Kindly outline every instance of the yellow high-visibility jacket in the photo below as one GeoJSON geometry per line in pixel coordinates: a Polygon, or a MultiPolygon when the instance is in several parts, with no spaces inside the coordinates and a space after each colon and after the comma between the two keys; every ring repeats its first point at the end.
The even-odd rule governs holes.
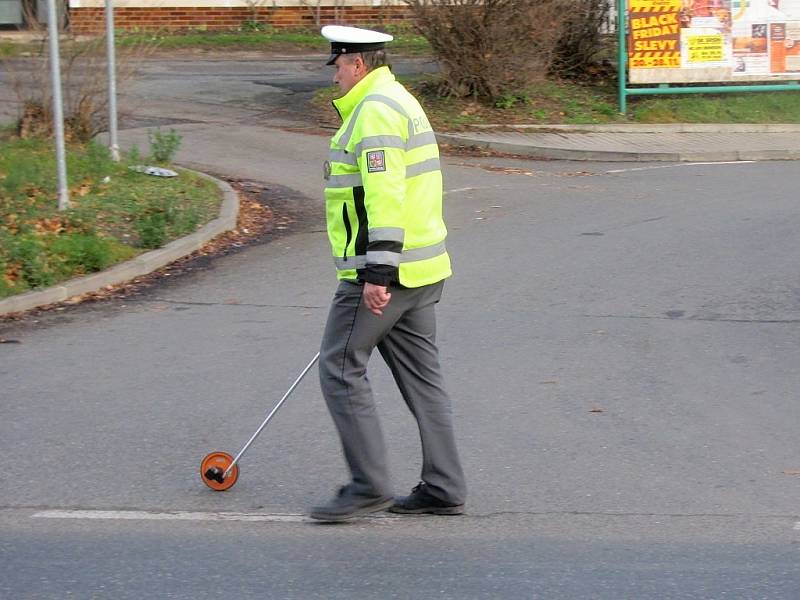
{"type": "Polygon", "coordinates": [[[437,143],[430,124],[417,100],[397,81],[388,67],[381,67],[369,73],[344,96],[333,102],[344,122],[331,141],[329,159],[325,164],[327,228],[339,280],[361,280],[380,285],[399,284],[406,287],[417,287],[438,282],[451,275],[450,260],[445,247],[446,229],[442,217],[442,180],[437,143]]]}

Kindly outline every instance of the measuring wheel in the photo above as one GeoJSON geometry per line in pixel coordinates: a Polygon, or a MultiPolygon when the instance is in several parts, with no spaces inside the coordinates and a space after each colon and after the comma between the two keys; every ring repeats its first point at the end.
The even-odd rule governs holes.
{"type": "Polygon", "coordinates": [[[201,463],[200,472],[201,478],[206,485],[212,489],[218,491],[223,491],[229,489],[236,483],[239,473],[239,469],[238,464],[233,466],[228,475],[224,476],[225,472],[233,462],[233,458],[230,454],[223,452],[213,452],[204,457],[201,463]]]}
{"type": "Polygon", "coordinates": [[[294,382],[288,390],[267,416],[249,440],[234,458],[225,452],[213,452],[207,455],[202,461],[200,469],[200,476],[204,483],[213,490],[222,491],[231,488],[237,481],[239,472],[238,461],[270,421],[282,405],[319,358],[321,353],[317,353],[294,382]]]}

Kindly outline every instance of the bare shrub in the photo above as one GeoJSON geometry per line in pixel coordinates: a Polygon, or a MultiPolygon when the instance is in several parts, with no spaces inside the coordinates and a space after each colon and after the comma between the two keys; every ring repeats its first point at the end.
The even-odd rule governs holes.
{"type": "MultiPolygon", "coordinates": [[[[79,41],[66,37],[61,42],[60,54],[65,138],[85,143],[108,127],[108,81],[107,74],[106,41],[104,37],[94,38],[88,41],[79,41]]],[[[52,136],[53,132],[53,101],[47,40],[43,39],[31,56],[3,60],[2,64],[18,102],[18,134],[22,137],[52,136]]],[[[129,47],[116,49],[116,76],[118,93],[135,73],[138,62],[150,54],[155,47],[150,42],[129,47]]]]}
{"type": "Polygon", "coordinates": [[[547,76],[556,55],[556,50],[565,21],[575,0],[404,0],[410,7],[417,29],[429,42],[438,60],[442,76],[442,93],[459,96],[472,96],[493,101],[512,91],[520,90],[547,76]]]}
{"type": "Polygon", "coordinates": [[[35,3],[33,0],[23,0],[22,5],[22,14],[24,26],[26,30],[36,33],[41,33],[45,27],[40,22],[36,14],[35,3]]]}
{"type": "MultiPolygon", "coordinates": [[[[24,27],[28,32],[44,35],[47,30],[47,20],[48,16],[45,2],[44,4],[36,0],[22,0],[22,12],[24,27]]],[[[69,16],[66,2],[60,2],[56,1],[57,19],[57,25],[60,31],[64,31],[68,25],[69,16]]]]}
{"type": "Polygon", "coordinates": [[[250,31],[264,31],[269,29],[269,17],[276,8],[276,0],[245,0],[248,11],[248,18],[243,24],[244,29],[250,31]]]}
{"type": "Polygon", "coordinates": [[[321,25],[321,0],[300,0],[299,2],[300,6],[307,8],[312,16],[315,26],[318,27],[321,25]]]}
{"type": "MultiPolygon", "coordinates": [[[[323,9],[322,0],[299,0],[299,5],[307,9],[314,21],[315,26],[318,27],[323,23],[323,9]]],[[[339,23],[343,15],[344,1],[342,0],[334,0],[332,8],[333,7],[332,22],[339,23]]],[[[324,7],[329,9],[329,4],[324,7]]]]}
{"type": "Polygon", "coordinates": [[[607,51],[607,39],[608,35],[605,31],[612,5],[611,0],[573,0],[573,5],[563,24],[563,29],[556,48],[555,58],[551,67],[551,71],[561,77],[575,78],[589,75],[592,69],[607,51]]]}

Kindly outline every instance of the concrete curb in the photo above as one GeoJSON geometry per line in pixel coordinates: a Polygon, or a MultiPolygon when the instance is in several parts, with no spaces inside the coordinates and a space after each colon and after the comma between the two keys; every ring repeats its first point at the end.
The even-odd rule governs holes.
{"type": "Polygon", "coordinates": [[[208,241],[225,232],[235,228],[239,210],[239,202],[238,195],[228,183],[201,172],[183,169],[214,182],[223,193],[223,199],[218,217],[190,235],[173,241],[161,248],[147,252],[131,260],[101,272],[71,280],[44,290],[30,292],[11,297],[0,301],[0,315],[26,311],[43,306],[64,301],[72,297],[99,290],[107,286],[119,284],[150,273],[198,250],[208,241]]]}
{"type": "MultiPolygon", "coordinates": [[[[664,152],[618,151],[589,149],[551,147],[532,143],[518,143],[494,140],[488,140],[470,137],[468,133],[458,134],[437,134],[437,141],[456,145],[477,147],[515,155],[549,159],[583,161],[610,162],[714,162],[780,160],[800,160],[800,149],[770,150],[732,150],[688,152],[662,151],[664,152]]],[[[637,133],[658,133],[651,131],[641,131],[637,133]]]]}

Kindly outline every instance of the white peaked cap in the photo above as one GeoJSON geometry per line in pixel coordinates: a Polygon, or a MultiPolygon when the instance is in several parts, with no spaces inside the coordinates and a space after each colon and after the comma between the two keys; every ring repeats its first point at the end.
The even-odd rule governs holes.
{"type": "Polygon", "coordinates": [[[331,42],[331,57],[327,64],[332,65],[340,54],[349,54],[382,49],[386,42],[393,41],[393,36],[381,32],[353,27],[332,25],[321,28],[321,34],[331,42]]]}

